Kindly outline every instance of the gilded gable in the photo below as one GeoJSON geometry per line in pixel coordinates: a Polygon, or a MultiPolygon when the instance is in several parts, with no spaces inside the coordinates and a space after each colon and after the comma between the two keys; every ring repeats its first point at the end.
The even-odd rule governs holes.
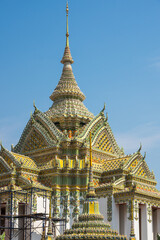
{"type": "Polygon", "coordinates": [[[106,130],[98,137],[98,139],[96,141],[95,145],[93,146],[99,149],[100,150],[106,151],[107,152],[114,153],[113,147],[107,135],[106,130]]]}

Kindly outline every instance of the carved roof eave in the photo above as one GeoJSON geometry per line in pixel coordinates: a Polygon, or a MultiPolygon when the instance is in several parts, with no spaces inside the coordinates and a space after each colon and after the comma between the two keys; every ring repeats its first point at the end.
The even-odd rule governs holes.
{"type": "Polygon", "coordinates": [[[157,194],[153,192],[142,191],[138,190],[137,189],[133,191],[133,188],[124,188],[122,187],[116,186],[113,184],[107,184],[109,185],[104,188],[106,189],[103,189],[99,187],[96,188],[96,193],[98,197],[106,197],[110,195],[113,195],[117,203],[120,202],[128,202],[129,198],[130,197],[131,197],[137,200],[138,199],[144,201],[145,199],[149,201],[156,201],[159,205],[160,207],[160,195],[157,194]]]}
{"type": "Polygon", "coordinates": [[[51,188],[47,187],[43,185],[42,185],[39,181],[37,186],[36,183],[33,182],[32,184],[31,181],[30,181],[24,177],[20,175],[17,179],[17,180],[22,182],[23,183],[25,184],[20,186],[25,190],[31,189],[32,188],[36,188],[48,191],[51,191],[51,188]]]}
{"type": "Polygon", "coordinates": [[[6,170],[7,173],[11,171],[11,166],[10,168],[9,164],[4,160],[5,159],[0,156],[0,162],[6,170]]]}
{"type": "Polygon", "coordinates": [[[63,132],[61,132],[51,120],[47,117],[45,113],[44,113],[39,110],[38,109],[38,113],[35,115],[35,119],[39,119],[40,120],[43,125],[44,123],[44,125],[51,134],[52,136],[57,138],[58,142],[59,141],[64,138],[64,136],[63,132]]]}
{"type": "Polygon", "coordinates": [[[20,164],[11,153],[11,152],[6,149],[7,148],[1,147],[1,152],[5,151],[3,152],[9,157],[12,162],[16,167],[20,167],[21,165],[20,164]]]}
{"type": "Polygon", "coordinates": [[[75,138],[79,139],[84,140],[88,135],[94,125],[96,125],[97,122],[102,118],[102,114],[100,113],[92,119],[86,126],[82,133],[81,133],[75,138]]]}
{"type": "Polygon", "coordinates": [[[42,156],[44,154],[45,156],[47,152],[48,155],[49,153],[53,154],[55,151],[55,153],[57,152],[57,148],[59,148],[59,145],[55,144],[53,144],[50,146],[51,145],[42,148],[40,149],[36,149],[28,151],[25,151],[26,156],[27,155],[31,155],[32,157],[34,156],[38,156],[38,155],[42,156]]]}
{"type": "Polygon", "coordinates": [[[100,121],[98,120],[102,120],[101,128],[99,130],[92,139],[92,144],[93,146],[96,140],[96,139],[102,130],[103,131],[105,129],[107,130],[109,137],[115,151],[115,154],[113,154],[114,157],[122,155],[122,153],[115,139],[109,124],[106,119],[103,112],[101,112],[91,120],[86,126],[82,133],[81,133],[76,137],[77,141],[78,139],[83,141],[89,136],[89,132],[93,130],[91,129],[100,121]]]}
{"type": "Polygon", "coordinates": [[[30,130],[32,126],[32,119],[30,118],[28,122],[27,123],[27,124],[24,129],[19,140],[17,144],[14,148],[14,152],[20,152],[21,146],[23,143],[26,137],[26,136],[30,130]]]}
{"type": "Polygon", "coordinates": [[[122,184],[122,186],[118,186],[117,184],[117,186],[113,183],[106,183],[108,184],[103,184],[95,188],[96,193],[98,196],[99,197],[103,197],[101,196],[105,197],[109,195],[111,195],[115,192],[113,191],[123,191],[124,187],[122,184]]]}
{"type": "MultiPolygon", "coordinates": [[[[36,164],[36,168],[31,167],[33,168],[31,168],[26,166],[20,165],[22,164],[18,161],[17,161],[16,157],[11,153],[13,152],[11,152],[6,149],[7,148],[1,147],[1,151],[5,151],[4,152],[9,158],[12,162],[16,168],[16,171],[23,171],[21,170],[34,171],[36,173],[40,172],[39,171],[38,167],[37,166],[36,164]]],[[[4,160],[1,156],[0,159],[1,160],[3,159],[6,165],[7,167],[8,165],[8,170],[11,172],[12,170],[10,166],[9,166],[10,165],[6,163],[5,158],[4,160]]],[[[21,156],[26,157],[23,155],[19,154],[17,155],[21,156]]],[[[33,161],[35,163],[33,159],[30,158],[30,161],[33,161]]]]}
{"type": "Polygon", "coordinates": [[[102,178],[109,177],[117,175],[125,175],[129,174],[129,171],[120,167],[115,169],[114,169],[106,171],[107,170],[103,171],[102,176],[102,178]]]}
{"type": "Polygon", "coordinates": [[[157,182],[153,179],[153,177],[146,162],[144,158],[138,150],[137,152],[136,152],[133,154],[131,156],[128,161],[124,166],[124,170],[125,169],[127,170],[134,160],[137,158],[139,159],[139,163],[136,166],[136,167],[131,170],[132,174],[136,175],[136,174],[142,165],[147,175],[147,178],[152,181],[153,181],[157,182]]]}
{"type": "Polygon", "coordinates": [[[148,178],[141,176],[135,175],[131,173],[127,175],[127,181],[131,179],[131,180],[135,180],[133,181],[138,183],[142,182],[153,186],[156,186],[157,183],[156,180],[148,178]]]}
{"type": "Polygon", "coordinates": [[[121,191],[113,193],[114,196],[116,201],[124,199],[124,201],[128,201],[128,198],[129,196],[135,199],[136,200],[142,200],[142,202],[146,200],[148,201],[157,202],[160,207],[160,195],[154,194],[156,193],[150,192],[149,193],[147,192],[135,190],[134,192],[132,189],[128,189],[125,191],[121,191]]]}

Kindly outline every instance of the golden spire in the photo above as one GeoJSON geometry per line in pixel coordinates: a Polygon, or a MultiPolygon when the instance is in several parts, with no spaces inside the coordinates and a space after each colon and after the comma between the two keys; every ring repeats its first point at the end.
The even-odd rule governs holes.
{"type": "Polygon", "coordinates": [[[71,64],[74,62],[71,55],[69,47],[69,32],[68,28],[69,30],[68,23],[68,14],[69,10],[68,6],[68,2],[67,0],[66,9],[66,44],[64,53],[63,58],[62,57],[61,63],[64,64],[67,62],[69,62],[71,64]]]}
{"type": "Polygon", "coordinates": [[[68,21],[68,14],[69,10],[68,6],[68,2],[67,0],[66,9],[66,47],[69,47],[69,34],[68,21]]]}
{"type": "Polygon", "coordinates": [[[94,196],[95,198],[95,193],[93,179],[92,164],[92,149],[91,134],[91,130],[89,134],[90,149],[90,163],[89,176],[88,191],[88,195],[87,193],[88,197],[92,196],[93,197],[94,196]]]}
{"type": "Polygon", "coordinates": [[[91,135],[91,130],[90,132],[90,167],[92,167],[92,148],[91,135]]]}

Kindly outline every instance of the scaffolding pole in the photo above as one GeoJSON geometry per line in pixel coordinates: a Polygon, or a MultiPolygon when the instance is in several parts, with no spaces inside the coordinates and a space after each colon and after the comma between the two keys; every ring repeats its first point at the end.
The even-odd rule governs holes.
{"type": "MultiPolygon", "coordinates": [[[[0,215],[0,229],[4,230],[6,234],[6,240],[11,240],[15,238],[15,237],[19,239],[20,239],[20,235],[23,231],[23,240],[32,240],[32,234],[33,232],[37,232],[42,236],[43,230],[45,233],[45,237],[46,235],[46,224],[49,220],[49,217],[47,213],[47,190],[44,190],[36,188],[32,188],[29,190],[11,190],[13,189],[0,191],[0,209],[2,205],[3,206],[8,207],[8,213],[7,215],[5,211],[5,215],[0,215]],[[39,193],[37,192],[42,193],[42,194],[44,202],[44,213],[33,213],[32,209],[33,207],[33,193],[39,193]],[[16,199],[17,201],[21,201],[24,204],[25,214],[18,214],[13,210],[15,202],[12,201],[16,199]],[[2,201],[2,199],[6,198],[7,195],[8,197],[8,205],[2,201]],[[36,222],[36,221],[40,221],[39,225],[35,227],[32,223],[33,221],[36,222]],[[1,220],[5,220],[5,226],[1,226],[1,220]],[[22,219],[23,227],[19,224],[22,219]],[[29,207],[30,209],[27,208],[29,207]]],[[[66,229],[66,219],[64,218],[55,218],[51,217],[52,225],[52,229],[54,233],[55,238],[56,236],[56,232],[55,228],[57,228],[57,231],[59,226],[64,230],[66,229]],[[58,226],[56,226],[57,224],[58,222],[58,226]]]]}

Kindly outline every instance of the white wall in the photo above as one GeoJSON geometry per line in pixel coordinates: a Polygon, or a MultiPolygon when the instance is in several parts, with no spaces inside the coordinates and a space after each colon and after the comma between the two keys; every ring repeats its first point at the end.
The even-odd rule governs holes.
{"type": "Polygon", "coordinates": [[[107,197],[103,198],[99,198],[98,200],[99,204],[99,209],[100,213],[104,216],[104,221],[107,222],[108,222],[107,217],[107,197]]]}
{"type": "Polygon", "coordinates": [[[112,220],[111,225],[112,229],[117,230],[119,233],[119,205],[115,203],[115,200],[113,196],[112,197],[112,220]]]}
{"type": "MultiPolygon", "coordinates": [[[[45,196],[45,200],[42,196],[37,196],[37,213],[45,213],[45,203],[46,205],[46,214],[49,214],[49,198],[48,200],[45,196]],[[46,199],[46,204],[45,202],[46,199]]],[[[35,226],[33,227],[37,229],[33,231],[35,232],[32,235],[34,236],[31,238],[38,240],[40,235],[39,236],[39,232],[41,234],[43,230],[43,222],[41,219],[40,221],[36,221],[33,223],[31,223],[35,226]]],[[[46,234],[48,230],[48,220],[46,223],[46,234]]]]}

